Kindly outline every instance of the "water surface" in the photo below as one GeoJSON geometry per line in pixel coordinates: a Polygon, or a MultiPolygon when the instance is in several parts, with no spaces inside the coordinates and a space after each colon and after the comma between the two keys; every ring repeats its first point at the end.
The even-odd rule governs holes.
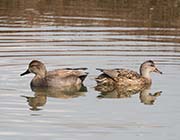
{"type": "Polygon", "coordinates": [[[167,139],[177,140],[180,136],[178,131],[180,128],[180,113],[179,109],[180,103],[179,90],[180,68],[180,18],[179,14],[180,8],[180,2],[177,0],[169,1],[147,1],[139,0],[135,1],[125,0],[120,1],[116,0],[96,0],[92,1],[72,0],[56,0],[52,1],[46,0],[32,0],[32,2],[16,0],[12,1],[0,0],[0,93],[0,109],[1,113],[0,120],[0,139],[6,140],[17,139],[66,139],[70,140],[93,139],[101,139],[105,140],[114,139],[167,139]],[[96,84],[94,78],[100,73],[94,68],[128,68],[139,72],[140,63],[150,59],[154,60],[164,75],[152,74],[153,83],[150,89],[151,93],[162,91],[161,96],[157,97],[153,105],[148,105],[141,102],[139,94],[135,94],[129,97],[123,98],[98,98],[100,92],[94,90],[96,84]],[[28,104],[27,99],[21,96],[36,97],[35,93],[31,91],[29,83],[33,76],[32,74],[24,77],[20,77],[20,73],[24,72],[29,62],[34,59],[38,59],[46,63],[48,71],[58,68],[74,67],[87,67],[90,74],[84,83],[88,91],[72,96],[59,96],[51,95],[38,97],[41,102],[36,110],[32,110],[28,104]]]}

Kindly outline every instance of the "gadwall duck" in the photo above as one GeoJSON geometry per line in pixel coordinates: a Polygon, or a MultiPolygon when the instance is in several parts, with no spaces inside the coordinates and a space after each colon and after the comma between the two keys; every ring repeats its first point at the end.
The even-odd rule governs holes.
{"type": "Polygon", "coordinates": [[[162,72],[158,70],[158,69],[155,65],[155,64],[152,60],[148,60],[141,64],[140,69],[140,73],[138,73],[134,71],[126,69],[96,69],[99,70],[102,72],[96,79],[97,84],[100,85],[116,85],[121,86],[123,85],[127,86],[131,86],[133,85],[138,86],[151,85],[152,81],[150,75],[151,72],[156,72],[162,74],[162,72]]]}
{"type": "Polygon", "coordinates": [[[88,73],[83,70],[85,70],[88,68],[74,68],[58,69],[51,71],[47,71],[45,66],[42,62],[37,60],[30,61],[28,69],[23,73],[22,72],[21,76],[31,73],[34,73],[35,75],[31,82],[31,88],[36,87],[57,87],[68,86],[81,85],[86,77],[87,77],[88,73]]]}

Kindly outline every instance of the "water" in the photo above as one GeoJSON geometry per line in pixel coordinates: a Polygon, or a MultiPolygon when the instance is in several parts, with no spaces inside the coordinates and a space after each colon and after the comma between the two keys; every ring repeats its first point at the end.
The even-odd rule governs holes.
{"type": "Polygon", "coordinates": [[[37,139],[61,139],[65,140],[98,139],[143,139],[166,139],[177,140],[180,136],[179,132],[180,126],[180,112],[179,107],[180,103],[179,92],[180,66],[180,28],[179,17],[180,3],[178,0],[170,1],[147,1],[139,0],[135,2],[131,1],[103,0],[105,1],[94,0],[94,2],[77,0],[68,0],[70,1],[56,0],[52,1],[46,0],[32,0],[31,2],[18,0],[12,1],[0,0],[0,93],[0,109],[1,113],[0,120],[0,139],[6,140],[37,139]],[[98,98],[100,92],[94,90],[95,83],[94,78],[100,73],[94,68],[127,68],[138,71],[140,63],[150,59],[154,60],[164,75],[152,74],[153,83],[151,89],[151,93],[162,91],[161,96],[157,97],[153,105],[146,105],[140,101],[139,94],[135,94],[128,98],[98,98]],[[73,96],[63,97],[66,95],[58,96],[52,95],[40,97],[41,103],[37,110],[32,110],[27,101],[23,96],[33,97],[37,95],[31,91],[29,84],[33,76],[32,74],[21,78],[20,75],[26,69],[28,64],[33,59],[44,61],[49,71],[57,68],[74,67],[87,67],[90,74],[84,83],[88,91],[73,96]]]}

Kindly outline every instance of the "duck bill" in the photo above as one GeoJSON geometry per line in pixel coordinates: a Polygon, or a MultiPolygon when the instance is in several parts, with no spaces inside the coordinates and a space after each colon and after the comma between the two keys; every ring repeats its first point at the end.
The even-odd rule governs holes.
{"type": "Polygon", "coordinates": [[[24,73],[20,74],[20,76],[23,76],[30,73],[31,72],[27,69],[24,73]]]}
{"type": "Polygon", "coordinates": [[[154,72],[161,74],[164,74],[157,68],[155,68],[154,72]]]}

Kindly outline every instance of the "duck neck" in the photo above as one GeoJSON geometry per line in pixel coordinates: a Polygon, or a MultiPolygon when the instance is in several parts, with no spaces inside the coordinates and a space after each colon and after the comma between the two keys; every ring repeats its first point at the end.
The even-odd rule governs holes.
{"type": "Polygon", "coordinates": [[[46,80],[45,79],[46,73],[42,73],[40,74],[36,74],[34,78],[32,79],[31,83],[31,87],[41,87],[45,85],[46,85],[46,80]]]}
{"type": "Polygon", "coordinates": [[[46,76],[46,71],[44,72],[42,74],[42,72],[39,74],[35,76],[37,76],[42,79],[43,78],[47,77],[46,76]]]}
{"type": "Polygon", "coordinates": [[[46,70],[45,68],[44,70],[40,70],[37,72],[36,73],[34,72],[35,75],[32,81],[32,82],[37,83],[41,82],[46,76],[47,71],[46,70]]]}
{"type": "Polygon", "coordinates": [[[42,69],[40,70],[36,73],[35,74],[35,78],[40,79],[42,79],[46,77],[47,71],[46,69],[42,69]]]}
{"type": "Polygon", "coordinates": [[[148,79],[149,82],[151,82],[151,79],[150,72],[145,70],[140,70],[140,75],[145,78],[148,79]]]}

